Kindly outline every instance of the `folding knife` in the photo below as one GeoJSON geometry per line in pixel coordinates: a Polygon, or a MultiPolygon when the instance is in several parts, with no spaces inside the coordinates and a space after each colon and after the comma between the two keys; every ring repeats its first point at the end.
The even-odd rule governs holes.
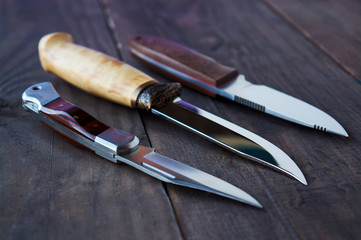
{"type": "Polygon", "coordinates": [[[129,45],[131,53],[139,60],[156,71],[168,77],[173,80],[178,81],[185,85],[212,97],[220,96],[274,116],[309,127],[347,137],[348,135],[344,128],[331,116],[317,108],[307,103],[267,86],[253,84],[246,80],[244,75],[238,73],[236,69],[225,66],[206,56],[179,44],[169,41],[165,39],[151,36],[135,36],[129,40],[129,45]]]}
{"type": "Polygon", "coordinates": [[[136,168],[153,177],[165,182],[201,190],[216,194],[243,202],[256,207],[262,208],[261,204],[246,192],[220,179],[194,168],[157,153],[151,148],[139,145],[139,139],[134,135],[108,126],[97,120],[81,109],[61,98],[49,82],[44,82],[31,86],[25,90],[22,96],[23,106],[26,110],[36,113],[44,123],[71,140],[93,151],[98,155],[113,162],[122,162],[136,168]]]}
{"type": "Polygon", "coordinates": [[[149,111],[154,114],[158,115],[200,135],[213,142],[242,156],[285,173],[307,185],[306,179],[298,167],[291,158],[276,146],[257,135],[180,99],[181,87],[179,83],[162,84],[145,74],[119,60],[82,46],[73,43],[71,35],[64,33],[55,33],[44,36],[39,43],[39,53],[42,66],[46,71],[54,73],[74,85],[88,92],[129,107],[149,111]]]}

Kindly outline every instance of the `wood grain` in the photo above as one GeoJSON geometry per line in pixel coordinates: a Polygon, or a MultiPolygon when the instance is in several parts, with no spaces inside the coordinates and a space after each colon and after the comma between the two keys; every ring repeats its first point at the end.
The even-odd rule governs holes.
{"type": "Polygon", "coordinates": [[[144,88],[157,82],[150,77],[125,63],[119,60],[94,50],[74,43],[72,36],[66,33],[53,33],[42,37],[39,43],[39,54],[42,66],[47,71],[53,73],[76,86],[90,93],[107,99],[116,102],[125,106],[134,108],[139,94],[144,88]]]}
{"type": "Polygon", "coordinates": [[[39,46],[39,55],[42,66],[45,71],[51,72],[78,87],[90,93],[132,108],[138,108],[149,111],[153,107],[159,108],[179,96],[181,87],[179,83],[165,84],[159,84],[156,80],[125,63],[108,55],[74,43],[74,40],[70,34],[59,32],[48,34],[40,39],[39,46]]]}
{"type": "Polygon", "coordinates": [[[152,75],[158,80],[167,81],[144,67],[130,56],[125,46],[130,37],[138,35],[152,35],[166,38],[183,44],[207,55],[228,66],[235,66],[251,82],[268,85],[306,101],[327,112],[337,119],[350,134],[349,139],[323,133],[274,118],[228,101],[212,100],[193,91],[183,88],[182,98],[206,110],[219,115],[264,137],[280,147],[295,160],[308,179],[309,186],[304,186],[278,173],[251,163],[224,150],[203,139],[152,116],[144,115],[144,122],[152,144],[162,152],[174,157],[183,156],[184,162],[230,182],[251,193],[265,205],[265,211],[255,211],[228,200],[214,198],[194,192],[167,185],[168,192],[185,238],[196,239],[330,239],[359,238],[361,234],[359,229],[361,214],[358,206],[361,199],[359,161],[360,129],[356,123],[361,116],[359,96],[361,92],[360,86],[341,68],[272,10],[268,5],[258,1],[185,1],[175,2],[156,1],[125,5],[116,1],[106,0],[105,4],[115,25],[116,36],[123,46],[122,51],[124,60],[152,75]]]}
{"type": "Polygon", "coordinates": [[[90,140],[95,141],[96,136],[108,129],[110,127],[94,118],[83,110],[59,97],[56,99],[46,104],[40,111],[41,114],[43,114],[54,121],[68,128],[69,130],[74,131],[90,140]],[[57,110],[55,111],[51,110],[57,110]]]}
{"type": "MultiPolygon", "coordinates": [[[[139,35],[131,38],[128,43],[129,47],[144,55],[162,65],[177,71],[188,76],[198,81],[217,87],[221,86],[234,79],[239,75],[236,69],[222,65],[213,59],[187,47],[175,42],[172,42],[166,39],[153,36],[145,36],[139,35]]],[[[198,90],[198,87],[185,79],[180,77],[176,74],[169,73],[167,74],[170,79],[175,78],[181,78],[180,82],[184,85],[198,90]]],[[[151,66],[155,71],[160,69],[156,66],[151,66]]],[[[140,59],[144,61],[148,62],[144,59],[140,59]]]]}
{"type": "Polygon", "coordinates": [[[127,165],[116,165],[84,149],[75,147],[53,131],[41,123],[35,114],[28,113],[21,107],[21,94],[29,86],[39,82],[52,81],[59,94],[66,99],[76,104],[107,125],[135,134],[140,138],[141,144],[149,146],[149,142],[139,114],[135,111],[93,96],[80,90],[51,74],[44,72],[40,64],[37,49],[38,42],[42,36],[50,32],[63,31],[71,33],[78,42],[116,57],[116,51],[98,1],[0,1],[0,50],[0,148],[0,239],[144,239],[144,235],[151,239],[180,239],[181,235],[166,192],[161,182],[127,165]]]}
{"type": "MultiPolygon", "coordinates": [[[[330,59],[329,54],[345,51],[348,59],[355,58],[347,49],[359,49],[358,37],[351,33],[348,43],[329,48],[327,54],[282,16],[267,4],[259,1],[210,1],[206,0],[164,1],[115,1],[111,0],[87,1],[62,1],[58,0],[32,1],[0,1],[0,223],[0,239],[360,239],[361,168],[360,163],[361,128],[359,122],[361,118],[360,86],[340,64],[330,59]],[[69,32],[81,44],[116,57],[120,46],[124,60],[164,83],[169,82],[143,66],[130,56],[127,47],[128,38],[137,35],[153,35],[179,42],[207,55],[228,66],[233,66],[250,81],[270,86],[302,99],[329,113],[343,125],[351,137],[345,138],[320,132],[284,121],[228,101],[215,100],[186,88],[181,89],[183,99],[261,135],[282,149],[295,160],[307,178],[309,185],[305,186],[276,172],[243,159],[197,136],[153,115],[137,112],[83,92],[60,79],[43,71],[38,60],[37,43],[44,34],[59,31],[69,32]],[[137,135],[143,145],[150,145],[161,153],[221,178],[247,191],[259,200],[266,209],[258,210],[232,200],[195,190],[164,184],[126,165],[117,166],[85,150],[74,147],[22,109],[20,95],[29,85],[51,80],[60,94],[106,124],[137,135]]],[[[334,3],[314,12],[357,11],[359,3],[340,5],[334,3]]],[[[345,24],[333,24],[334,29],[357,25],[353,17],[336,15],[330,18],[325,17],[345,24]]],[[[309,16],[307,11],[300,11],[297,16],[309,16]]],[[[327,30],[329,23],[321,24],[327,30]]]]}
{"type": "Polygon", "coordinates": [[[301,34],[312,42],[316,46],[333,60],[342,68],[352,76],[360,81],[361,77],[361,50],[359,46],[361,45],[361,30],[360,26],[361,20],[361,5],[359,1],[352,0],[340,1],[335,0],[317,1],[299,1],[277,0],[265,0],[268,4],[290,24],[298,30],[301,34]]]}

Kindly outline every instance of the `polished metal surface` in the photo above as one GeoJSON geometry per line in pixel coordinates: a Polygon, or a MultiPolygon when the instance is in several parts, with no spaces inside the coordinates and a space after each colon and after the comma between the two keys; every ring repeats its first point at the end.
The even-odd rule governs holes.
{"type": "Polygon", "coordinates": [[[244,75],[239,75],[237,79],[230,84],[218,89],[223,91],[228,94],[222,94],[227,98],[256,109],[278,117],[290,121],[315,129],[340,135],[348,137],[348,135],[344,128],[333,118],[328,114],[313,106],[296,98],[274,89],[266,86],[253,84],[245,80],[244,75]]]}
{"type": "Polygon", "coordinates": [[[22,100],[24,109],[38,113],[42,107],[43,106],[59,97],[59,95],[53,87],[51,83],[49,82],[43,82],[31,86],[24,91],[22,95],[22,100]]]}
{"type": "Polygon", "coordinates": [[[120,161],[128,164],[160,180],[174,184],[197,189],[230,198],[262,209],[262,205],[253,197],[244,191],[222,180],[204,172],[184,164],[162,155],[154,152],[152,148],[140,146],[138,150],[130,154],[120,156],[116,156],[116,159],[120,161]]]}
{"type": "Polygon", "coordinates": [[[108,129],[101,133],[95,137],[95,142],[109,149],[109,151],[113,152],[115,154],[123,154],[131,152],[137,149],[139,144],[139,139],[134,135],[120,130],[115,128],[108,128],[108,129]]]}
{"type": "Polygon", "coordinates": [[[239,155],[247,158],[282,172],[296,179],[307,186],[307,182],[302,172],[291,158],[281,150],[270,142],[255,134],[230,122],[188,103],[178,98],[174,102],[160,109],[151,109],[152,113],[156,114],[192,131],[238,154],[239,155]]]}

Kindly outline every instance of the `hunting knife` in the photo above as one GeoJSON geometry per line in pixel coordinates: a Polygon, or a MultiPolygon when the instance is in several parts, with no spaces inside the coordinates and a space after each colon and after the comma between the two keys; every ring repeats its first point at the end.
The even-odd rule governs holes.
{"type": "Polygon", "coordinates": [[[162,38],[151,36],[135,36],[129,40],[130,51],[135,58],[154,70],[168,77],[172,80],[181,82],[182,84],[212,97],[220,96],[257,110],[295,123],[319,130],[349,137],[344,128],[333,118],[329,115],[321,110],[305,102],[279,91],[264,85],[253,84],[245,79],[244,75],[238,73],[236,69],[220,64],[211,58],[177,43],[162,38]]]}
{"type": "Polygon", "coordinates": [[[197,189],[216,194],[246,203],[256,207],[262,208],[261,204],[246,192],[220,179],[194,168],[157,153],[150,147],[139,145],[139,140],[135,135],[110,127],[99,121],[81,109],[60,97],[49,81],[32,85],[25,90],[22,96],[23,106],[26,110],[36,113],[44,123],[73,142],[77,144],[93,151],[98,155],[115,163],[120,162],[125,163],[145,173],[162,181],[174,184],[197,189]]]}
{"type": "Polygon", "coordinates": [[[242,156],[280,171],[307,185],[307,182],[302,172],[291,158],[281,150],[270,142],[251,132],[182,100],[179,96],[181,91],[181,85],[177,83],[162,84],[147,75],[119,60],[88,48],[75,44],[71,35],[64,33],[53,33],[45,36],[39,41],[39,54],[42,67],[47,71],[55,74],[74,85],[88,92],[131,108],[149,111],[196,133],[217,144],[242,156]]]}

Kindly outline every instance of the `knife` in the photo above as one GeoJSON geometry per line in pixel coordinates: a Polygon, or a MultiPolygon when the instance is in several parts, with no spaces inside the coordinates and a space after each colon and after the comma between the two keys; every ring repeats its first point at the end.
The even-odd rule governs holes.
{"type": "Polygon", "coordinates": [[[139,145],[139,140],[135,135],[110,127],[99,121],[81,109],[61,98],[52,85],[48,82],[43,82],[29,87],[24,92],[22,96],[23,106],[26,110],[36,113],[44,123],[59,133],[77,144],[93,151],[98,155],[115,163],[120,162],[128,164],[149,175],[165,182],[201,190],[233,199],[257,207],[262,208],[261,204],[249,194],[242,190],[220,179],[194,168],[157,153],[152,148],[139,145]]]}
{"type": "Polygon", "coordinates": [[[129,107],[149,111],[154,114],[158,115],[200,135],[217,144],[242,156],[280,171],[294,178],[307,186],[307,182],[301,171],[291,158],[276,146],[255,134],[182,100],[179,96],[181,89],[180,83],[161,84],[149,76],[126,64],[116,59],[85,47],[75,44],[71,35],[64,33],[54,33],[44,36],[39,43],[39,54],[41,63],[44,70],[54,73],[74,85],[88,92],[129,107]]]}
{"type": "Polygon", "coordinates": [[[317,108],[303,101],[264,85],[253,84],[246,80],[244,75],[238,73],[236,69],[225,66],[217,62],[213,59],[179,44],[169,41],[165,39],[152,36],[135,36],[129,40],[130,51],[134,57],[157,72],[162,74],[173,80],[178,81],[187,86],[212,97],[220,96],[255,109],[286,120],[323,131],[349,137],[344,128],[331,116],[317,108]]]}

